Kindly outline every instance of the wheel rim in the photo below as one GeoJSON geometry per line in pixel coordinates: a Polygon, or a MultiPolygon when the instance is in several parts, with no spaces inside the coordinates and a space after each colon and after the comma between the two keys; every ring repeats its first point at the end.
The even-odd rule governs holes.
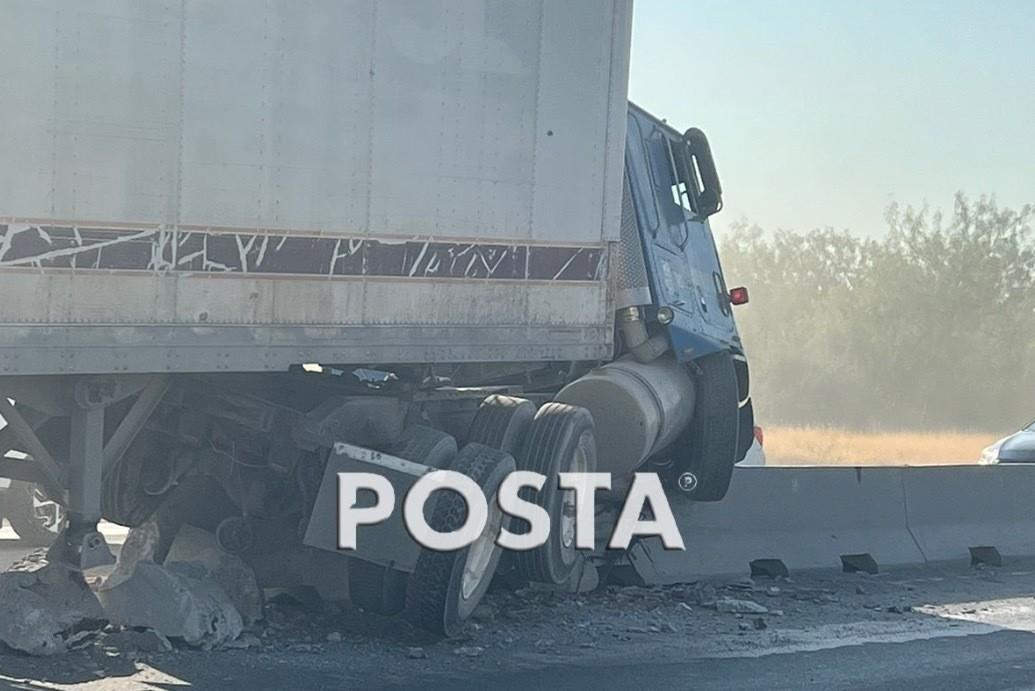
{"type": "Polygon", "coordinates": [[[33,514],[39,524],[45,528],[49,532],[57,534],[62,528],[64,517],[64,510],[59,504],[50,500],[38,489],[33,489],[32,494],[33,514]]]}
{"type": "MultiPolygon", "coordinates": [[[[561,500],[561,514],[559,535],[561,544],[561,555],[565,564],[573,563],[576,557],[575,541],[576,531],[576,494],[574,490],[567,489],[562,491],[561,500]]],[[[574,450],[567,472],[580,473],[588,472],[589,467],[589,457],[586,446],[592,442],[590,432],[583,432],[574,450]]]]}
{"type": "Polygon", "coordinates": [[[468,600],[477,592],[485,577],[497,547],[495,541],[502,524],[503,514],[494,495],[488,502],[489,512],[484,529],[477,539],[469,546],[465,562],[461,585],[461,596],[464,600],[468,600]]]}

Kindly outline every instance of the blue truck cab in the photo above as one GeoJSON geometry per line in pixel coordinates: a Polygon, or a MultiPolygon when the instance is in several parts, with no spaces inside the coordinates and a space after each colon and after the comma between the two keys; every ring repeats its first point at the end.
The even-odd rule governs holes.
{"type": "Polygon", "coordinates": [[[638,229],[648,276],[653,308],[660,311],[676,358],[684,363],[721,350],[743,352],[733,313],[733,307],[707,217],[721,209],[721,192],[713,166],[702,175],[697,156],[711,158],[703,133],[694,129],[682,134],[637,106],[629,104],[625,162],[632,207],[638,229]],[[712,180],[701,181],[711,173],[712,180]]]}
{"type": "Polygon", "coordinates": [[[747,302],[747,290],[727,286],[708,218],[722,209],[722,190],[708,141],[701,129],[692,128],[682,133],[630,102],[627,123],[622,235],[624,290],[619,290],[619,307],[640,310],[653,339],[665,338],[663,347],[695,377],[695,412],[690,426],[664,456],[680,488],[698,500],[717,500],[726,493],[733,465],[743,459],[752,442],[754,423],[747,361],[734,315],[734,306],[747,302]]]}

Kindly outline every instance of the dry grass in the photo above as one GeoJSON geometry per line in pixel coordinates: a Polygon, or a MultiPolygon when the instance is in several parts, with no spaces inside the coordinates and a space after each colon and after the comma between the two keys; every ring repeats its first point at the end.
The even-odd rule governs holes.
{"type": "Polygon", "coordinates": [[[768,464],[811,465],[914,465],[971,464],[976,462],[983,448],[995,441],[995,435],[949,431],[943,432],[865,432],[834,428],[812,427],[768,426],[764,428],[765,435],[764,446],[768,464]]]}

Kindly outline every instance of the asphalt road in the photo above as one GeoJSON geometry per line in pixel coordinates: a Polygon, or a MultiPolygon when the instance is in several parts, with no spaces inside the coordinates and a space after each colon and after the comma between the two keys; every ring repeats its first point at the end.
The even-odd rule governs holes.
{"type": "MultiPolygon", "coordinates": [[[[770,581],[744,591],[741,584],[719,584],[705,595],[748,597],[769,607],[764,631],[745,624],[753,618],[721,613],[694,600],[691,592],[636,588],[621,589],[586,597],[543,593],[494,595],[495,619],[477,626],[464,641],[421,640],[399,622],[348,611],[327,615],[297,614],[298,627],[278,613],[273,630],[256,630],[257,642],[249,649],[206,651],[180,649],[168,654],[120,653],[100,645],[49,660],[0,653],[0,689],[249,689],[560,689],[906,689],[913,691],[1035,689],[1035,559],[995,569],[975,570],[962,565],[891,572],[875,577],[830,573],[798,575],[774,592],[770,581]]],[[[27,552],[6,530],[0,531],[0,566],[27,552]]],[[[105,528],[112,542],[120,542],[120,530],[105,528]]]]}
{"type": "MultiPolygon", "coordinates": [[[[612,666],[561,666],[451,681],[439,680],[443,688],[511,690],[548,689],[694,689],[704,691],[715,689],[846,689],[931,691],[1021,689],[1035,689],[1035,635],[1029,632],[1003,631],[984,635],[910,641],[906,643],[870,644],[750,658],[690,658],[681,662],[653,662],[649,660],[612,666]]],[[[430,688],[425,682],[396,688],[430,688]]]]}
{"type": "Polygon", "coordinates": [[[457,689],[514,691],[573,689],[809,689],[838,690],[845,689],[929,691],[1035,689],[1035,634],[1006,630],[993,633],[961,637],[923,639],[900,643],[877,643],[754,657],[689,657],[681,661],[652,660],[648,653],[638,660],[588,666],[552,663],[545,667],[471,674],[462,662],[455,663],[455,673],[424,676],[418,670],[411,681],[396,685],[382,686],[377,676],[359,675],[349,670],[354,658],[324,659],[321,665],[293,664],[291,656],[261,661],[241,652],[200,653],[153,667],[103,667],[86,675],[46,675],[47,681],[5,673],[0,666],[0,688],[23,689],[268,689],[457,689]]]}

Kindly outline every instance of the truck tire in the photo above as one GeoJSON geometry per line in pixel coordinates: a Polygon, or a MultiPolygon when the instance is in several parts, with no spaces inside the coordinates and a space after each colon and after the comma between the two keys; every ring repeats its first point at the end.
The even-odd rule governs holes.
{"type": "Polygon", "coordinates": [[[675,482],[685,496],[695,501],[717,501],[723,498],[728,490],[740,443],[739,431],[738,384],[731,355],[727,351],[706,356],[696,361],[700,371],[695,382],[697,394],[695,411],[690,423],[677,442],[673,466],[676,475],[675,482]]]}
{"type": "Polygon", "coordinates": [[[114,523],[131,528],[144,524],[163,502],[164,496],[148,494],[145,490],[152,466],[161,465],[157,458],[170,452],[158,434],[149,434],[145,429],[133,442],[120,459],[107,469],[102,478],[101,511],[103,518],[114,523]]]}
{"type": "Polygon", "coordinates": [[[12,528],[23,542],[31,546],[49,546],[64,526],[65,510],[61,505],[49,499],[33,484],[14,480],[3,496],[5,515],[12,528]]]}
{"type": "MultiPolygon", "coordinates": [[[[500,529],[505,526],[506,517],[498,505],[496,498],[500,484],[516,467],[511,455],[481,444],[469,443],[459,452],[451,469],[466,474],[478,483],[486,497],[489,508],[489,516],[484,533],[471,545],[451,552],[422,549],[414,571],[409,577],[406,593],[407,616],[416,626],[445,637],[456,637],[490,585],[502,550],[495,542],[500,529]]],[[[428,523],[436,531],[444,532],[458,529],[467,519],[467,506],[462,497],[454,492],[441,492],[433,505],[428,523]]]]}
{"type": "Polygon", "coordinates": [[[403,431],[397,441],[384,451],[393,456],[441,469],[448,468],[457,454],[457,442],[451,435],[431,427],[420,425],[409,425],[403,431]]]}
{"type": "Polygon", "coordinates": [[[558,474],[562,472],[594,472],[596,468],[596,446],[592,416],[587,409],[562,403],[551,402],[541,406],[533,420],[517,460],[518,469],[536,472],[547,476],[547,481],[538,493],[528,487],[521,491],[521,497],[546,509],[551,521],[550,537],[545,544],[533,550],[515,553],[514,557],[519,574],[528,580],[552,584],[561,584],[569,577],[576,563],[574,491],[562,490],[557,486],[558,474]]]}
{"type": "Polygon", "coordinates": [[[407,574],[403,572],[357,558],[349,557],[348,562],[348,579],[349,599],[353,605],[366,611],[384,615],[396,615],[403,610],[406,600],[407,574]]]}
{"type": "Polygon", "coordinates": [[[480,406],[471,424],[467,437],[468,442],[479,443],[517,456],[536,412],[536,406],[530,401],[523,398],[495,394],[486,397],[480,406]]]}
{"type": "MultiPolygon", "coordinates": [[[[405,608],[408,575],[401,571],[352,557],[349,561],[349,593],[352,604],[366,611],[384,615],[398,614],[405,608]]],[[[437,468],[448,468],[453,462],[457,454],[457,444],[453,437],[439,430],[424,425],[408,425],[399,437],[386,451],[390,455],[437,468]]]]}

